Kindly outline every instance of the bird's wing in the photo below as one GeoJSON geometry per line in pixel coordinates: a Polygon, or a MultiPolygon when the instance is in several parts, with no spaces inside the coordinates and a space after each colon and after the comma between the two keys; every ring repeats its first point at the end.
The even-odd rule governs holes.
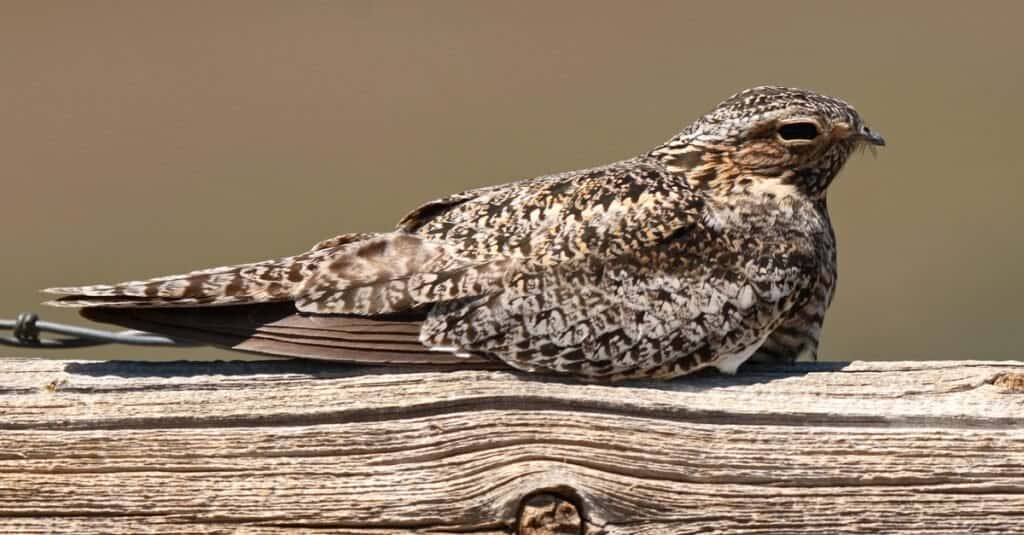
{"type": "MultiPolygon", "coordinates": [[[[749,251],[742,260],[723,244],[701,196],[657,164],[639,159],[595,169],[556,175],[462,194],[424,206],[406,218],[398,231],[376,235],[346,235],[322,242],[306,253],[287,258],[116,285],[61,288],[58,304],[109,309],[95,318],[158,332],[187,329],[189,340],[243,334],[249,347],[229,346],[277,354],[349,360],[368,345],[353,345],[352,326],[340,319],[311,338],[308,331],[286,331],[266,326],[265,317],[250,321],[237,312],[227,326],[218,324],[215,317],[229,317],[217,311],[201,311],[206,328],[195,324],[196,307],[248,304],[239,311],[250,310],[259,303],[293,301],[299,313],[288,320],[301,322],[324,315],[371,316],[412,313],[419,334],[394,335],[412,349],[413,341],[458,355],[490,353],[519,368],[575,372],[593,376],[615,376],[658,367],[658,359],[691,358],[690,367],[706,365],[725,352],[742,349],[755,342],[747,338],[776,320],[800,286],[802,271],[789,269],[768,252],[749,251]],[[258,345],[276,339],[285,345],[258,345]],[[185,307],[180,313],[161,309],[185,307]]],[[[376,347],[391,359],[394,348],[376,347]]]]}
{"type": "MultiPolygon", "coordinates": [[[[399,222],[396,229],[408,232],[414,232],[430,221],[458,206],[472,200],[485,196],[509,186],[505,185],[499,185],[473,189],[457,193],[422,204],[406,215],[399,222]]],[[[517,186],[513,183],[512,188],[517,186]]]]}
{"type": "Polygon", "coordinates": [[[578,373],[593,376],[614,376],[662,367],[667,376],[715,363],[723,355],[741,352],[760,341],[761,334],[778,322],[804,284],[808,270],[768,250],[751,250],[741,257],[722,239],[700,196],[660,167],[639,160],[597,169],[552,176],[471,195],[414,212],[412,233],[400,232],[361,245],[362,250],[323,265],[296,301],[300,310],[312,313],[375,314],[417,309],[428,311],[420,340],[429,347],[455,352],[492,354],[522,369],[578,373]]]}
{"type": "Polygon", "coordinates": [[[666,174],[660,167],[637,159],[600,168],[549,176],[505,186],[472,191],[425,205],[403,219],[400,230],[338,249],[335,255],[321,264],[294,297],[299,310],[307,313],[368,315],[394,313],[445,302],[504,292],[510,274],[550,269],[592,260],[615,259],[671,235],[698,220],[703,202],[679,180],[666,174]]]}
{"type": "Polygon", "coordinates": [[[686,211],[686,203],[679,192],[661,185],[654,167],[631,162],[592,170],[541,177],[533,180],[469,191],[423,205],[405,218],[396,232],[381,234],[345,234],[316,244],[311,250],[295,256],[115,284],[51,288],[43,291],[62,296],[49,303],[56,306],[147,308],[224,306],[293,300],[306,312],[372,314],[399,312],[435,302],[488,292],[498,276],[517,263],[557,263],[585,254],[592,248],[614,252],[618,238],[650,240],[685,223],[678,217],[686,211]],[[369,304],[359,295],[371,294],[369,304]]]}
{"type": "Polygon", "coordinates": [[[646,243],[653,243],[694,222],[703,210],[703,199],[692,191],[681,179],[666,172],[660,164],[642,157],[601,167],[546,176],[505,186],[470,191],[421,207],[405,218],[398,228],[431,239],[451,243],[467,256],[506,256],[534,263],[554,264],[590,256],[614,256],[646,243]]]}

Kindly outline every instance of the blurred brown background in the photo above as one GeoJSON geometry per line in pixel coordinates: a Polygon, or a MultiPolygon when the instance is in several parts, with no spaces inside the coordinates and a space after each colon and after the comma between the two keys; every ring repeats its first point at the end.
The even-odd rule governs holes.
{"type": "MultiPolygon", "coordinates": [[[[385,230],[415,204],[453,191],[615,161],[656,145],[734,91],[767,83],[813,88],[853,102],[890,146],[852,161],[831,191],[830,202],[840,244],[840,288],[826,325],[822,356],[828,359],[1020,358],[1024,294],[1020,167],[1024,50],[1020,7],[972,2],[949,8],[888,2],[824,3],[540,2],[25,2],[0,2],[0,318],[35,309],[53,321],[79,321],[74,313],[38,307],[40,287],[139,278],[295,253],[339,232],[385,230]]],[[[60,352],[61,357],[197,358],[228,355],[211,350],[142,350],[124,347],[60,352]]],[[[43,354],[0,348],[3,354],[43,354]]]]}

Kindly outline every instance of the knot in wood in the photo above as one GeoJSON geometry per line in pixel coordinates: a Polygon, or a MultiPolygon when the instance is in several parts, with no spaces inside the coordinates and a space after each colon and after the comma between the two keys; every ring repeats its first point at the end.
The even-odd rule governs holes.
{"type": "Polygon", "coordinates": [[[560,496],[553,494],[537,494],[527,498],[520,509],[518,521],[518,535],[578,535],[583,533],[583,524],[577,507],[570,501],[560,496]]]}
{"type": "Polygon", "coordinates": [[[998,374],[992,378],[991,383],[996,386],[1001,387],[1003,390],[1011,392],[1024,392],[1024,373],[1004,372],[998,374]]]}

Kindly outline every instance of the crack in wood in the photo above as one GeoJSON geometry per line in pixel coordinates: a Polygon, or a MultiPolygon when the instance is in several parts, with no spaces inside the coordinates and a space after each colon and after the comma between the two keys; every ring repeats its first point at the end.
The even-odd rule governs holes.
{"type": "Polygon", "coordinates": [[[190,417],[179,416],[128,418],[97,421],[14,423],[0,422],[0,430],[52,429],[68,431],[102,429],[191,429],[245,427],[282,427],[374,422],[430,417],[445,414],[466,412],[470,413],[495,407],[508,407],[508,411],[585,413],[627,417],[640,415],[650,419],[707,424],[779,426],[796,427],[925,427],[947,429],[1024,429],[1024,423],[1018,417],[997,417],[980,420],[954,420],[944,417],[853,414],[849,415],[802,412],[774,413],[769,411],[749,413],[694,409],[685,407],[631,407],[628,402],[621,403],[593,400],[587,402],[538,396],[506,396],[496,395],[414,404],[406,406],[389,406],[308,413],[271,414],[256,416],[229,416],[212,419],[201,415],[190,417]]]}

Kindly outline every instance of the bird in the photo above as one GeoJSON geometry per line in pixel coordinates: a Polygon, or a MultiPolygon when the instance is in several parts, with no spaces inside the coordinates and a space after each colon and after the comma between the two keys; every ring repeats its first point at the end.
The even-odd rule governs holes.
{"type": "Polygon", "coordinates": [[[48,305],[80,308],[84,318],[167,335],[188,341],[268,355],[378,365],[500,368],[610,382],[629,379],[670,379],[708,368],[732,375],[749,358],[785,363],[816,354],[824,318],[836,290],[836,242],[825,199],[830,185],[854,151],[886,145],[883,137],[870,129],[850,103],[814,91],[762,85],[733,94],[664,143],[637,156],[606,165],[465,191],[422,204],[403,217],[392,232],[340,234],[294,256],[115,284],[49,288],[42,291],[59,296],[48,305]]]}

